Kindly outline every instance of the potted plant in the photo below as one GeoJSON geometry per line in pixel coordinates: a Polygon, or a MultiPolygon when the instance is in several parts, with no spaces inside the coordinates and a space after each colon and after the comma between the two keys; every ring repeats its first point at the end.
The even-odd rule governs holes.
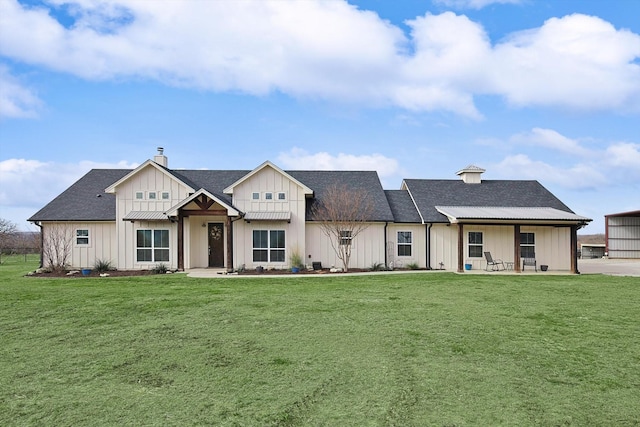
{"type": "Polygon", "coordinates": [[[304,264],[302,258],[299,253],[297,249],[293,249],[292,251],[291,249],[290,258],[289,256],[291,268],[292,273],[296,273],[300,271],[301,268],[304,268],[304,264]]]}

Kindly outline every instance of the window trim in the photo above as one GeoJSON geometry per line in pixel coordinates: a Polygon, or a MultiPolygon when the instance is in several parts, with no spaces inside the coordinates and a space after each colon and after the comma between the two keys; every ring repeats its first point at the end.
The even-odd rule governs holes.
{"type": "Polygon", "coordinates": [[[287,199],[287,197],[286,192],[277,192],[277,201],[286,201],[287,199]]]}
{"type": "Polygon", "coordinates": [[[171,259],[171,243],[170,238],[171,234],[169,229],[160,228],[156,229],[150,228],[141,228],[136,230],[135,241],[135,263],[169,263],[171,259]],[[151,233],[150,240],[150,246],[139,246],[139,242],[138,233],[147,231],[151,233]],[[167,246],[159,246],[156,242],[156,232],[161,232],[166,233],[167,246]],[[139,253],[140,250],[150,251],[150,260],[140,260],[139,253]],[[166,259],[157,259],[157,251],[167,252],[166,259]]]}
{"type": "Polygon", "coordinates": [[[90,246],[91,241],[90,237],[90,233],[89,229],[81,228],[77,228],[79,229],[75,229],[75,239],[74,237],[75,246],[87,247],[90,246]],[[82,239],[86,239],[86,243],[80,243],[79,240],[82,239]],[[79,232],[86,232],[86,235],[80,235],[79,232]]]}
{"type": "Polygon", "coordinates": [[[254,200],[260,200],[260,193],[258,192],[252,192],[251,199],[254,200]]]}
{"type": "Polygon", "coordinates": [[[148,200],[157,200],[157,193],[152,191],[148,191],[150,192],[147,192],[147,196],[148,200]]]}
{"type": "Polygon", "coordinates": [[[134,196],[135,200],[144,200],[145,196],[145,193],[142,191],[136,191],[134,196]]]}
{"type": "Polygon", "coordinates": [[[352,245],[353,239],[352,231],[350,230],[340,230],[339,233],[340,237],[339,238],[339,245],[352,245]]]}
{"type": "Polygon", "coordinates": [[[535,258],[536,247],[535,236],[535,232],[521,232],[520,235],[520,254],[521,258],[535,258]],[[530,248],[534,249],[533,250],[533,256],[525,256],[522,251],[523,247],[530,248]],[[533,243],[523,243],[523,235],[531,235],[533,238],[533,243]]]}
{"type": "Polygon", "coordinates": [[[274,200],[273,196],[273,192],[265,192],[264,195],[264,199],[268,201],[272,201],[274,200]]]}
{"type": "Polygon", "coordinates": [[[282,229],[254,229],[252,232],[252,263],[275,263],[284,264],[286,261],[286,230],[282,229]],[[266,242],[263,242],[261,237],[259,244],[265,243],[265,246],[256,246],[256,233],[266,233],[266,242]],[[282,239],[281,246],[273,246],[279,242],[279,239],[273,237],[273,233],[282,233],[282,239]],[[256,259],[256,252],[266,253],[266,260],[260,259],[256,259]]]}
{"type": "Polygon", "coordinates": [[[413,252],[412,248],[413,246],[413,235],[412,231],[406,230],[398,230],[396,234],[397,239],[396,250],[396,255],[399,257],[413,257],[413,252]],[[400,237],[401,233],[408,234],[409,240],[408,242],[400,242],[400,237]],[[400,247],[408,248],[410,254],[400,254],[400,247]]]}
{"type": "Polygon", "coordinates": [[[163,200],[170,200],[171,197],[170,192],[166,191],[163,191],[162,190],[160,199],[163,200]],[[166,194],[166,198],[165,196],[166,194]]]}
{"type": "Polygon", "coordinates": [[[484,233],[481,231],[469,231],[467,235],[467,254],[468,258],[472,258],[479,259],[483,258],[484,254],[484,233]],[[471,242],[471,238],[472,234],[480,237],[480,243],[475,242],[471,242]],[[479,254],[472,255],[471,250],[473,248],[477,248],[481,248],[479,254]]]}

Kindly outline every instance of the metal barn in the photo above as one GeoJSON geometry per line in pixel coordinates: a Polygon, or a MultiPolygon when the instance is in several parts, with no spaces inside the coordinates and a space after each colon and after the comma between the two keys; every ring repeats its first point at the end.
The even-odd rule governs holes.
{"type": "Polygon", "coordinates": [[[635,211],[605,215],[605,232],[606,248],[609,258],[640,258],[640,210],[635,211]]]}

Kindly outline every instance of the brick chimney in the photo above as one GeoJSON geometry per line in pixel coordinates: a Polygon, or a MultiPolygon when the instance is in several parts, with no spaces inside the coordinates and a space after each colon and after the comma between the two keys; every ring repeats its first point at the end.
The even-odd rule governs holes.
{"type": "Polygon", "coordinates": [[[157,148],[158,152],[157,155],[155,155],[153,160],[158,164],[166,168],[168,167],[168,161],[167,157],[163,154],[164,150],[164,148],[163,147],[159,147],[157,148]]]}

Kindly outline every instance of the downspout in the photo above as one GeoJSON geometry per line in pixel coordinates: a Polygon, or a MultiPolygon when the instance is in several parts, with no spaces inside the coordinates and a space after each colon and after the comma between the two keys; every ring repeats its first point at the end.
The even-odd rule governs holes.
{"type": "MultiPolygon", "coordinates": [[[[228,256],[228,264],[232,264],[227,266],[227,271],[232,272],[235,270],[233,253],[235,249],[234,241],[233,241],[235,233],[233,229],[234,227],[234,223],[239,220],[244,219],[245,213],[240,212],[240,214],[234,219],[229,220],[227,227],[228,227],[228,234],[227,238],[231,243],[231,251],[227,254],[228,256]],[[230,261],[229,259],[230,256],[230,261]]],[[[229,252],[229,248],[227,246],[227,251],[229,252]]]]}
{"type": "Polygon", "coordinates": [[[428,270],[432,270],[431,264],[430,261],[430,235],[431,231],[432,223],[428,223],[427,225],[426,223],[426,269],[428,270]]]}
{"type": "Polygon", "coordinates": [[[387,243],[388,245],[387,236],[387,232],[388,222],[389,221],[385,222],[384,231],[384,264],[385,268],[388,268],[388,252],[387,243]]]}
{"type": "Polygon", "coordinates": [[[43,268],[43,262],[44,252],[43,254],[44,248],[44,241],[43,228],[40,222],[38,221],[34,221],[33,224],[40,228],[40,257],[39,268],[43,268]]]}

